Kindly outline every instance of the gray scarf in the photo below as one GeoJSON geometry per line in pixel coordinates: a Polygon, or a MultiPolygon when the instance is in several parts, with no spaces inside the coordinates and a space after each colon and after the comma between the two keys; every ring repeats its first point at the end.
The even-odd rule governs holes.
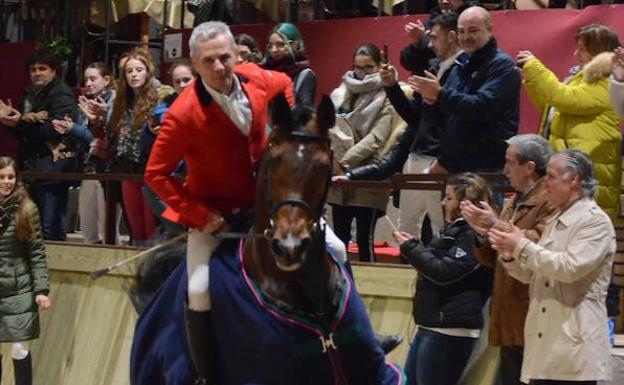
{"type": "Polygon", "coordinates": [[[386,99],[386,95],[378,73],[367,75],[361,80],[355,78],[353,71],[348,71],[342,78],[342,84],[332,95],[332,100],[336,108],[348,111],[343,117],[348,120],[354,131],[354,138],[356,143],[369,133],[378,117],[386,99]],[[355,97],[355,102],[351,102],[355,97]]]}

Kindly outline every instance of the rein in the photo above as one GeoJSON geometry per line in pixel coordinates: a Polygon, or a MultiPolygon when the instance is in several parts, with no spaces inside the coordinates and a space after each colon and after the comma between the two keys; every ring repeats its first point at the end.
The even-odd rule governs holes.
{"type": "MultiPolygon", "coordinates": [[[[310,227],[311,234],[315,234],[324,233],[324,227],[320,221],[322,216],[324,203],[327,197],[332,175],[331,167],[328,167],[325,171],[324,179],[326,188],[324,194],[321,207],[317,208],[313,208],[305,201],[297,196],[290,196],[277,202],[271,201],[271,190],[269,182],[269,176],[271,173],[272,159],[267,159],[267,168],[262,182],[264,185],[264,199],[270,209],[269,214],[270,226],[264,230],[263,235],[267,240],[272,239],[275,229],[274,221],[273,220],[274,216],[281,207],[285,205],[300,207],[309,214],[313,221],[310,227]]],[[[304,131],[293,131],[286,134],[279,135],[276,139],[284,139],[302,143],[325,143],[331,146],[331,142],[329,137],[311,133],[304,131]]],[[[333,161],[333,151],[330,150],[330,165],[333,161]]],[[[269,149],[275,144],[271,141],[268,146],[269,149]]],[[[270,153],[267,150],[266,154],[270,153]]]]}

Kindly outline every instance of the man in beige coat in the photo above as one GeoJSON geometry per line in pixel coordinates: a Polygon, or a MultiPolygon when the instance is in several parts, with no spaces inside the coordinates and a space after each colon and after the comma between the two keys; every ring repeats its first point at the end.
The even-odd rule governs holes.
{"type": "Polygon", "coordinates": [[[506,229],[491,228],[488,234],[489,240],[511,275],[519,280],[530,284],[530,302],[525,327],[525,350],[521,381],[534,385],[551,384],[596,384],[596,380],[610,380],[611,374],[609,363],[610,357],[605,299],[610,280],[613,257],[616,247],[614,228],[609,218],[593,199],[596,191],[596,183],[591,160],[581,150],[567,149],[554,155],[548,163],[546,182],[549,200],[559,211],[547,225],[538,243],[531,242],[519,228],[512,226],[506,229]]]}
{"type": "Polygon", "coordinates": [[[522,229],[526,237],[532,241],[537,242],[549,219],[554,215],[556,210],[547,199],[548,194],[544,182],[547,164],[552,153],[547,139],[535,134],[515,135],[506,141],[509,145],[506,151],[504,172],[510,184],[517,193],[513,198],[507,201],[498,218],[495,211],[483,201],[481,209],[469,201],[461,202],[462,215],[471,226],[480,236],[475,255],[481,264],[494,270],[494,283],[490,314],[489,343],[493,346],[500,346],[500,366],[502,385],[519,385],[523,356],[525,319],[529,305],[529,294],[528,285],[513,278],[503,266],[503,262],[497,258],[497,253],[483,237],[496,221],[508,222],[522,229]]]}

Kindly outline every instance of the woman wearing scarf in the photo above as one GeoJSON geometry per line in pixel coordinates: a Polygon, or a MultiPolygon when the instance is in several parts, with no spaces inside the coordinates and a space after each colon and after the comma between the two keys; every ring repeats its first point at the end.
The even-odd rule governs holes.
{"type": "MultiPolygon", "coordinates": [[[[386,148],[394,126],[394,110],[387,97],[378,72],[381,64],[381,55],[378,47],[372,44],[363,44],[355,50],[352,69],[343,76],[341,85],[331,93],[331,98],[339,115],[336,127],[330,130],[335,159],[335,174],[349,173],[350,169],[371,163],[381,158],[386,148]]],[[[363,189],[337,188],[330,191],[328,201],[332,206],[334,230],[340,239],[347,245],[350,239],[351,225],[354,218],[357,224],[356,238],[361,261],[374,261],[373,240],[376,220],[384,214],[389,194],[377,189],[363,189]]]]}
{"type": "Polygon", "coordinates": [[[280,23],[270,33],[264,61],[261,66],[266,69],[277,71],[285,73],[292,79],[294,92],[297,106],[302,106],[314,108],[314,104],[317,82],[317,78],[314,72],[309,65],[309,61],[305,53],[305,46],[300,32],[294,24],[288,23],[280,23]]]}

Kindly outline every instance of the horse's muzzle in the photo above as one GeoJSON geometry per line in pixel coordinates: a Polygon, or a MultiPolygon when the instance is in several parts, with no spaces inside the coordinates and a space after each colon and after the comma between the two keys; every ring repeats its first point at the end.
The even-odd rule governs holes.
{"type": "Polygon", "coordinates": [[[296,271],[304,265],[307,251],[309,250],[311,243],[311,239],[309,236],[301,237],[297,237],[287,233],[285,237],[274,237],[271,242],[271,246],[274,253],[277,266],[284,271],[296,271]]]}

